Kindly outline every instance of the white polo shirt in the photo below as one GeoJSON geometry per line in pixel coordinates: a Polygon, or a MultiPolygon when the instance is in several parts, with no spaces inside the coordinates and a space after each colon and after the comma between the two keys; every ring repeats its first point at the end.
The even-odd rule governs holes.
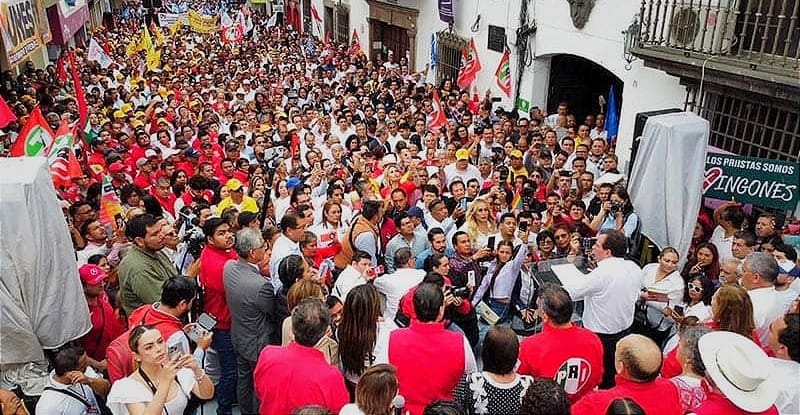
{"type": "Polygon", "coordinates": [[[633,321],[634,307],[639,296],[642,278],[640,269],[634,262],[615,257],[611,257],[600,261],[596,269],[590,273],[577,285],[564,287],[570,294],[573,301],[584,300],[583,325],[588,329],[598,334],[616,334],[631,327],[633,321]]]}
{"type": "MultiPolygon", "coordinates": [[[[66,393],[59,392],[52,390],[44,390],[36,406],[36,413],[47,415],[97,415],[100,413],[98,404],[93,391],[89,385],[83,384],[73,384],[71,385],[63,384],[54,380],[55,371],[51,371],[49,377],[47,386],[51,388],[65,391],[66,393]],[[83,399],[91,405],[91,408],[87,407],[83,402],[75,397],[67,395],[67,392],[83,399]]],[[[84,373],[87,377],[94,378],[102,378],[99,374],[90,367],[87,367],[84,373]]]]}

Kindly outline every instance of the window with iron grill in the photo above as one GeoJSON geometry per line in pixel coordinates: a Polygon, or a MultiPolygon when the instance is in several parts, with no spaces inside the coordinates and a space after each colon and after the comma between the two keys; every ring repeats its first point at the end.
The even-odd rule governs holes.
{"type": "Polygon", "coordinates": [[[790,102],[745,95],[740,91],[730,91],[711,89],[706,89],[701,98],[697,86],[689,86],[684,110],[693,112],[708,120],[710,124],[710,133],[709,144],[722,149],[742,156],[746,156],[791,161],[797,161],[800,156],[800,110],[790,102]]]}
{"type": "Polygon", "coordinates": [[[460,68],[462,64],[462,51],[466,46],[468,41],[452,33],[445,31],[436,33],[437,39],[438,67],[437,68],[437,85],[439,85],[446,79],[450,79],[455,83],[460,68]]]}
{"type": "Polygon", "coordinates": [[[335,12],[336,14],[336,25],[335,36],[334,40],[340,44],[350,45],[350,36],[349,13],[349,9],[341,7],[338,7],[335,12]]]}

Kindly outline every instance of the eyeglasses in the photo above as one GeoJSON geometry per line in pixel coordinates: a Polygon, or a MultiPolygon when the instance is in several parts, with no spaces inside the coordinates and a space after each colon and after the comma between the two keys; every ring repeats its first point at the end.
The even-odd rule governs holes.
{"type": "Polygon", "coordinates": [[[697,286],[690,282],[690,283],[687,284],[687,288],[691,291],[697,293],[701,293],[703,292],[703,288],[699,286],[697,286]]]}
{"type": "Polygon", "coordinates": [[[549,244],[553,244],[553,240],[549,239],[546,239],[542,241],[541,240],[540,245],[549,244]]]}
{"type": "Polygon", "coordinates": [[[569,235],[567,234],[559,234],[554,236],[556,237],[554,238],[559,239],[564,239],[568,238],[569,235]]]}

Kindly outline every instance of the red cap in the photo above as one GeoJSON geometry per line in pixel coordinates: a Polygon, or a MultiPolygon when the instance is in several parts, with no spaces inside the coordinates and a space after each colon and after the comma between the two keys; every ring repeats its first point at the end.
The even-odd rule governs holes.
{"type": "Polygon", "coordinates": [[[108,168],[109,172],[113,173],[122,171],[126,170],[123,164],[118,162],[115,162],[110,164],[108,168]]]}
{"type": "Polygon", "coordinates": [[[105,271],[97,265],[91,264],[85,264],[79,268],[79,274],[81,281],[88,285],[96,285],[100,283],[107,278],[105,271]]]}

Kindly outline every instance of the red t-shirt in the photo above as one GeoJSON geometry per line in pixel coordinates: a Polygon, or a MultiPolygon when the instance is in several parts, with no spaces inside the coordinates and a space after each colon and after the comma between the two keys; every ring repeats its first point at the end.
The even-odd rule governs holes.
{"type": "Polygon", "coordinates": [[[319,350],[292,342],[285,347],[267,346],[261,352],[253,373],[254,390],[261,403],[259,412],[263,415],[291,414],[295,409],[309,405],[320,405],[335,413],[339,413],[342,407],[350,401],[342,373],[337,368],[327,363],[323,354],[319,350]]]}
{"type": "Polygon", "coordinates": [[[237,258],[237,254],[233,249],[226,251],[221,250],[209,245],[204,248],[200,257],[200,264],[201,264],[199,276],[200,283],[205,287],[205,312],[206,312],[217,318],[218,322],[215,328],[223,330],[230,330],[231,324],[231,318],[225,295],[223,276],[223,269],[226,262],[237,258]]]}
{"type": "Polygon", "coordinates": [[[601,382],[603,374],[603,348],[599,337],[594,333],[584,328],[572,325],[568,328],[556,328],[549,324],[545,324],[541,333],[525,339],[521,342],[519,357],[521,363],[518,369],[520,374],[553,379],[562,386],[569,396],[571,402],[576,402],[587,393],[593,390],[601,382]]]}
{"type": "Polygon", "coordinates": [[[98,300],[98,305],[89,305],[89,309],[92,325],[91,330],[80,340],[88,356],[95,360],[100,361],[106,358],[106,349],[112,340],[119,336],[125,331],[124,327],[116,317],[113,309],[104,293],[98,300]]]}
{"type": "Polygon", "coordinates": [[[432,402],[439,399],[452,400],[452,393],[465,371],[466,362],[464,339],[462,335],[445,329],[442,323],[423,323],[412,321],[410,327],[396,330],[391,333],[388,348],[389,362],[396,367],[400,394],[406,398],[406,409],[413,415],[420,415],[426,406],[432,402]]]}
{"type": "Polygon", "coordinates": [[[747,412],[737,407],[731,402],[723,396],[715,392],[710,392],[704,402],[689,412],[698,415],[716,415],[720,414],[731,415],[778,415],[779,413],[774,404],[766,410],[761,412],[747,412]]]}
{"type": "Polygon", "coordinates": [[[607,409],[616,398],[629,398],[636,402],[647,414],[670,415],[680,415],[684,412],[681,407],[677,389],[673,383],[666,379],[658,378],[652,382],[644,383],[638,383],[616,375],[616,386],[610,389],[591,392],[572,405],[572,415],[594,415],[606,413],[607,409]]]}

